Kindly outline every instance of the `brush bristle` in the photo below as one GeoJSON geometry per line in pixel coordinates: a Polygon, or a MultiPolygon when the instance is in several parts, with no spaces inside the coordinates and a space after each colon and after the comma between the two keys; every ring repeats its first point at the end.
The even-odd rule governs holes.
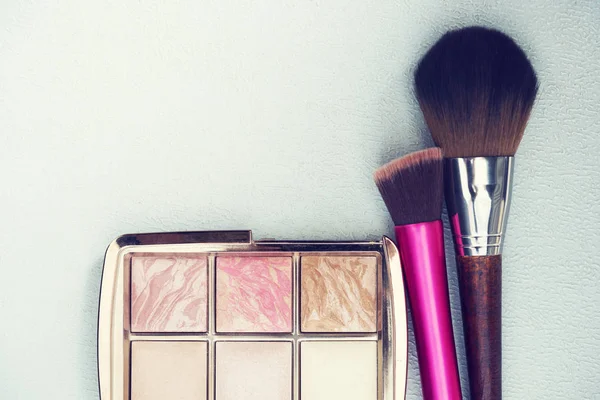
{"type": "Polygon", "coordinates": [[[470,27],[448,32],[427,52],[418,65],[415,74],[415,87],[418,100],[435,143],[442,148],[446,157],[507,156],[514,155],[520,143],[533,106],[538,89],[538,82],[534,69],[523,51],[510,37],[499,31],[482,27],[470,27]]]}
{"type": "Polygon", "coordinates": [[[437,220],[441,218],[443,198],[443,157],[440,148],[432,148],[412,153],[389,163],[379,168],[374,175],[374,179],[391,216],[396,225],[404,225],[437,220]]]}

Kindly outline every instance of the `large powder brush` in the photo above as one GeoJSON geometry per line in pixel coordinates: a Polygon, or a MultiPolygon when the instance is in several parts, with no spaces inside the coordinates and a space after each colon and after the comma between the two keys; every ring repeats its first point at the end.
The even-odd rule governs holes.
{"type": "Polygon", "coordinates": [[[470,27],[447,32],[423,57],[415,71],[415,86],[418,100],[435,143],[444,150],[445,194],[457,256],[471,395],[476,400],[496,400],[501,398],[501,255],[511,195],[514,155],[523,136],[538,89],[538,83],[534,69],[523,51],[511,38],[496,30],[480,27],[470,27]]]}

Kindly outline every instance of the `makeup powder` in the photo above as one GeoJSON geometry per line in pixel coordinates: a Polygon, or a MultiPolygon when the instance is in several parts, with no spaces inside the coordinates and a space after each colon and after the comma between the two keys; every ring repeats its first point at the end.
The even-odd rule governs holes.
{"type": "Polygon", "coordinates": [[[354,341],[332,342],[324,341],[320,342],[301,342],[301,400],[329,400],[333,399],[354,400],[368,400],[377,398],[377,343],[373,341],[354,341]]]}
{"type": "Polygon", "coordinates": [[[292,259],[288,257],[218,257],[216,261],[217,265],[217,313],[216,328],[217,332],[291,332],[292,328],[292,259]]]}
{"type": "Polygon", "coordinates": [[[207,400],[207,342],[171,342],[143,341],[132,343],[131,392],[131,400],[163,400],[167,399],[188,400],[207,400]]]}
{"type": "Polygon", "coordinates": [[[406,370],[406,319],[401,265],[397,250],[391,240],[384,238],[379,242],[253,241],[249,232],[202,232],[139,234],[119,238],[108,249],[103,273],[98,330],[98,348],[100,396],[103,400],[389,400],[404,397],[406,370]]]}
{"type": "Polygon", "coordinates": [[[301,258],[301,331],[306,332],[376,332],[377,259],[373,257],[326,257],[306,256],[301,258]]]}
{"type": "Polygon", "coordinates": [[[132,258],[131,265],[131,331],[136,332],[205,332],[207,328],[207,257],[167,257],[137,256],[132,258]]]}
{"type": "Polygon", "coordinates": [[[244,399],[277,400],[290,400],[292,396],[292,342],[269,342],[216,342],[216,400],[240,400],[244,399]]]}

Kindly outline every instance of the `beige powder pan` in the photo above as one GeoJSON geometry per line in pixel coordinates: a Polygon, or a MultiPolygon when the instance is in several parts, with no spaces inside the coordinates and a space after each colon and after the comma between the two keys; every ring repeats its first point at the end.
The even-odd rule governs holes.
{"type": "Polygon", "coordinates": [[[132,359],[131,364],[131,400],[162,400],[172,398],[175,393],[178,400],[206,400],[207,390],[207,342],[187,342],[183,341],[171,342],[145,341],[136,341],[131,344],[132,359]]]}
{"type": "Polygon", "coordinates": [[[407,343],[406,313],[402,275],[398,251],[391,240],[365,242],[253,241],[248,231],[124,235],[114,242],[107,249],[102,282],[99,316],[98,357],[101,400],[155,400],[168,398],[186,400],[316,400],[338,398],[349,400],[392,400],[405,398],[407,343]]]}

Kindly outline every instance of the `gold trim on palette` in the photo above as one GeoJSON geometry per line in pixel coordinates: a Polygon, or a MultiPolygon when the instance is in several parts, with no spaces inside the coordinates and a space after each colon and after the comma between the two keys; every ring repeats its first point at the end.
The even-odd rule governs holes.
{"type": "Polygon", "coordinates": [[[405,295],[399,253],[393,242],[385,236],[381,241],[360,242],[294,241],[252,241],[251,231],[233,231],[229,232],[190,232],[125,235],[115,240],[107,249],[102,279],[98,327],[98,369],[101,400],[130,400],[129,381],[130,349],[132,341],[204,341],[208,343],[208,373],[207,398],[213,400],[215,395],[215,341],[282,341],[292,343],[293,349],[292,357],[293,375],[292,389],[293,399],[300,399],[300,374],[299,345],[306,341],[370,341],[378,343],[378,389],[377,400],[399,400],[405,398],[407,365],[407,328],[405,295]],[[131,255],[164,254],[202,253],[208,256],[208,333],[130,333],[130,273],[131,255]],[[328,256],[343,255],[376,257],[378,261],[377,294],[377,333],[300,333],[300,257],[307,254],[328,256]],[[293,278],[292,283],[292,304],[293,316],[292,333],[217,333],[215,323],[216,303],[216,256],[222,253],[265,256],[272,255],[292,257],[293,278]]]}

